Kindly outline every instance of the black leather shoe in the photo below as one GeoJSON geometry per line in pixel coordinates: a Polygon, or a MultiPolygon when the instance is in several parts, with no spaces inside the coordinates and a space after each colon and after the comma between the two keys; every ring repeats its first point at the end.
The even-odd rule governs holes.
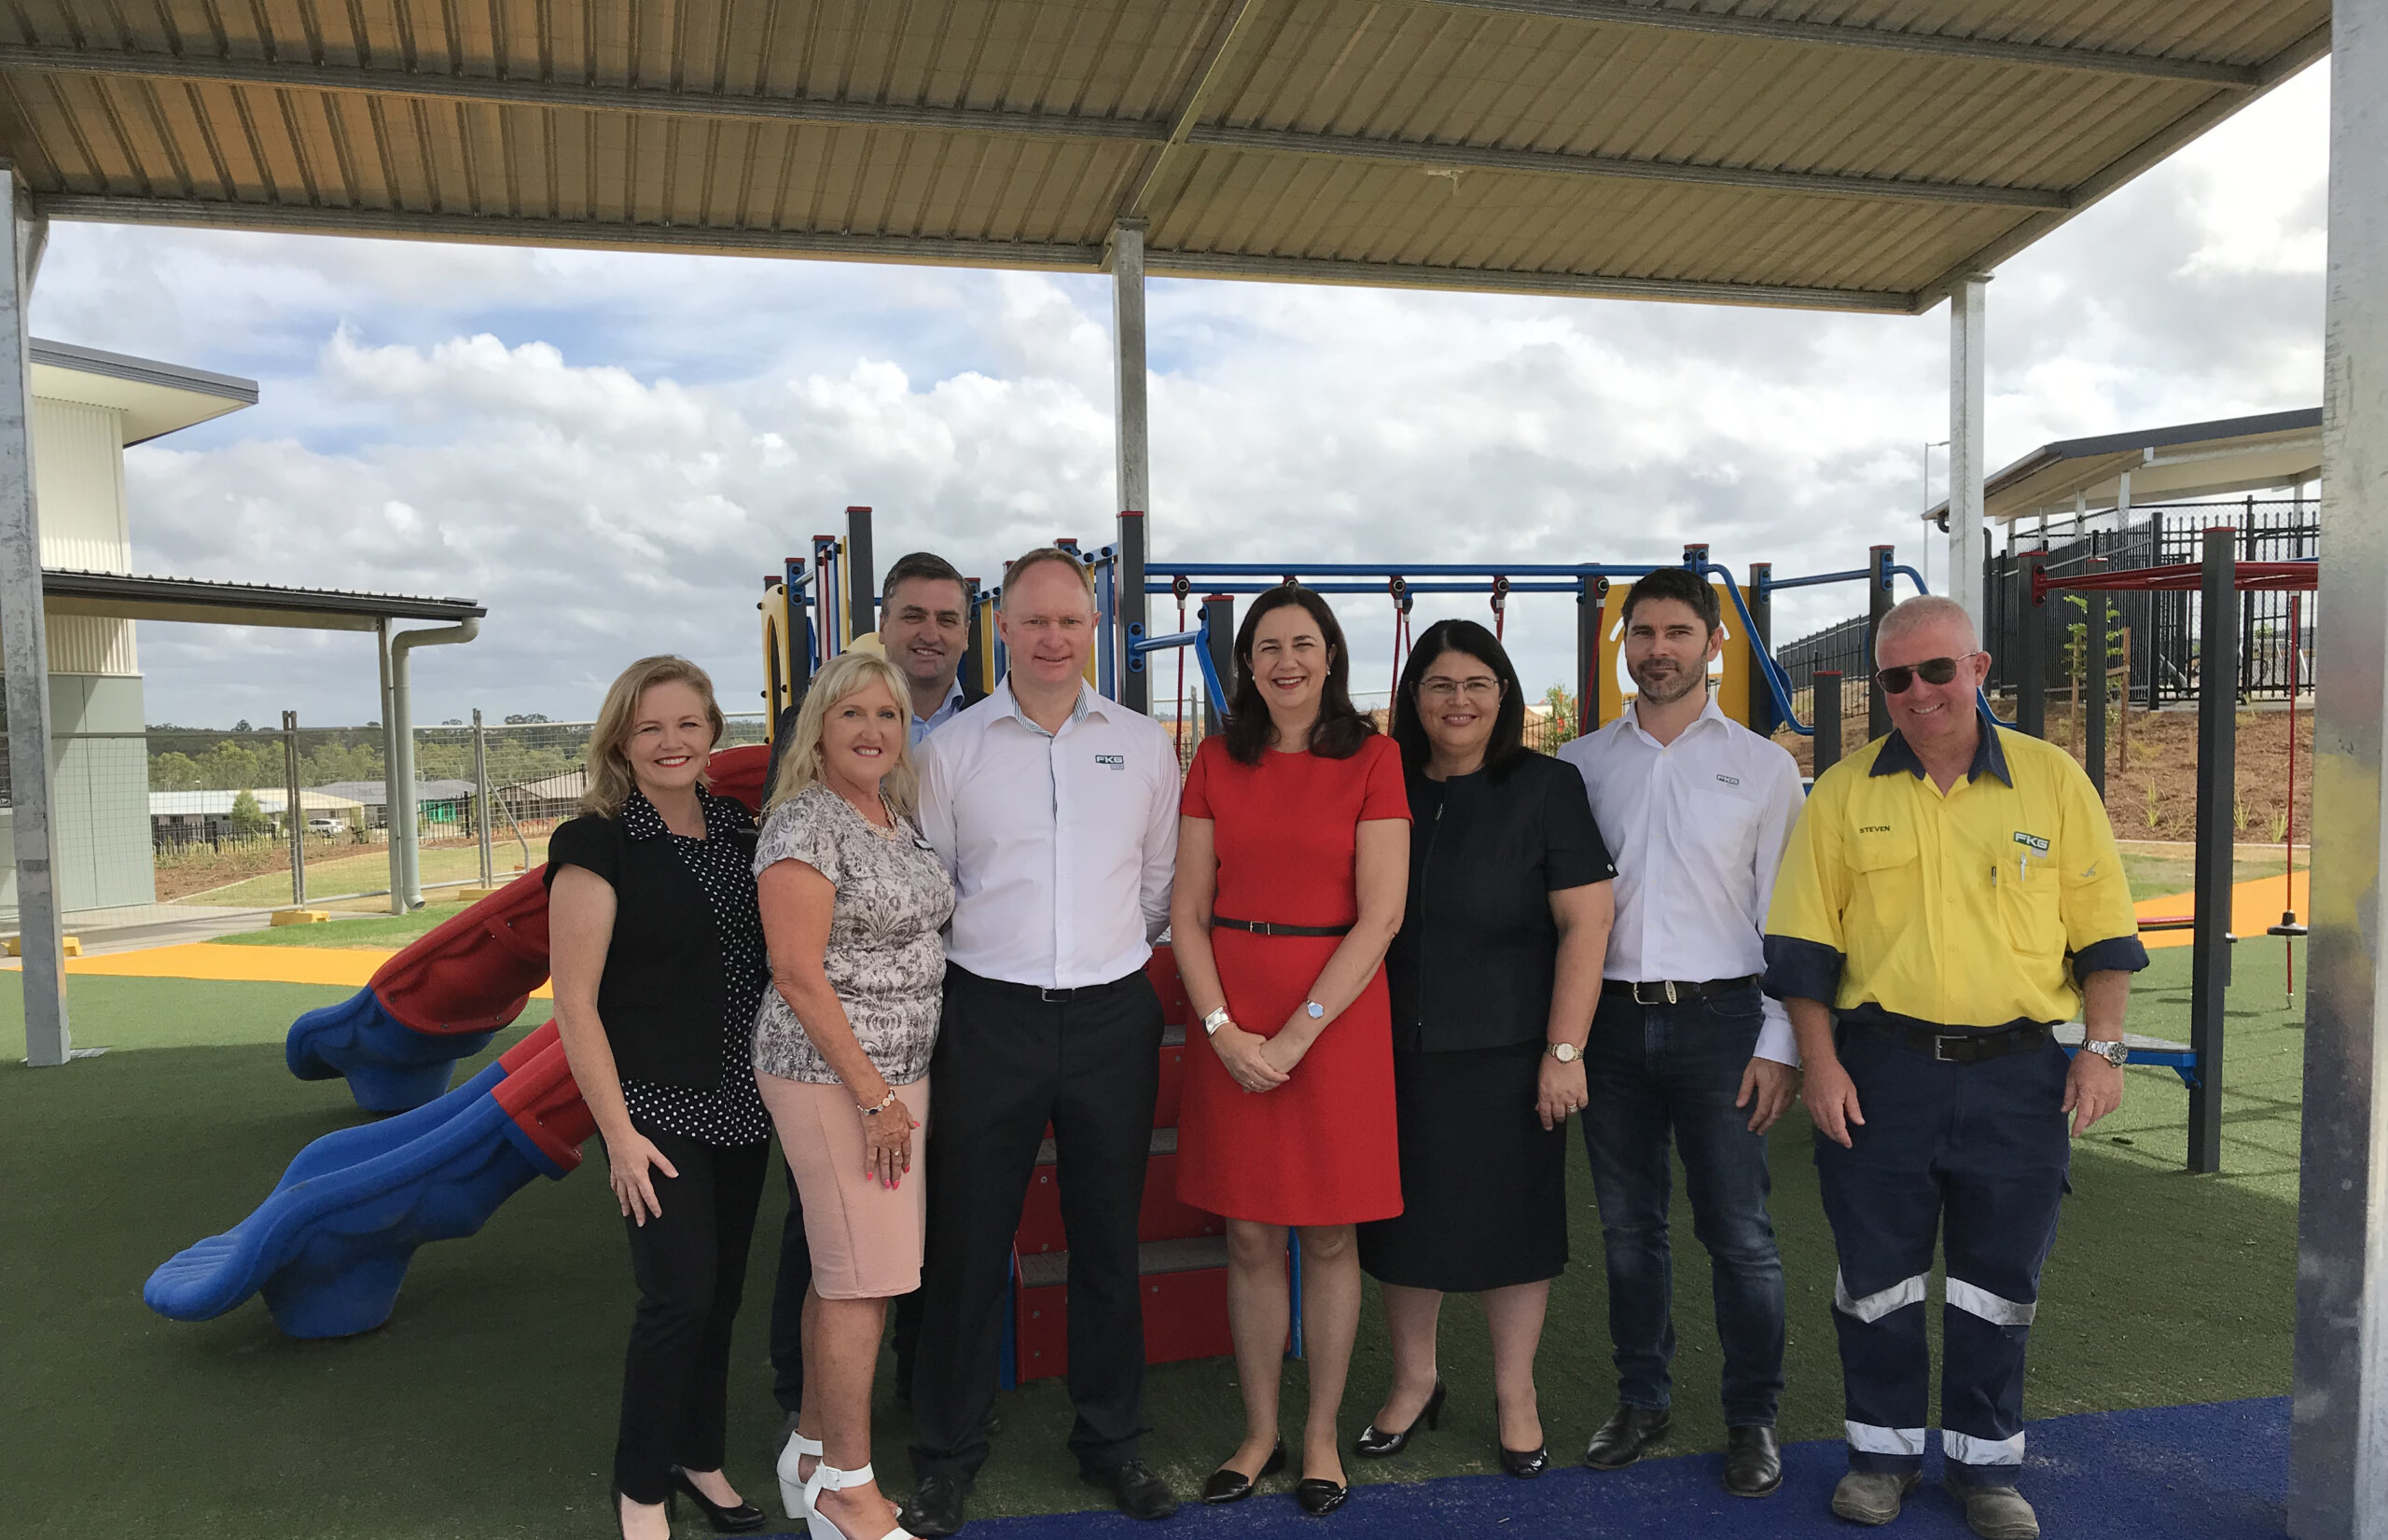
{"type": "Polygon", "coordinates": [[[1287,1462],[1285,1447],[1281,1438],[1274,1446],[1256,1477],[1248,1477],[1225,1465],[1215,1471],[1205,1483],[1200,1500],[1207,1505],[1218,1505],[1239,1502],[1251,1495],[1256,1481],[1279,1474],[1287,1462]]]}
{"type": "Polygon", "coordinates": [[[1156,1520],[1169,1518],[1177,1511],[1179,1502],[1163,1478],[1141,1460],[1132,1459],[1108,1471],[1081,1470],[1081,1479],[1090,1484],[1109,1488],[1118,1510],[1134,1519],[1156,1520]]]}
{"type": "Polygon", "coordinates": [[[1407,1427],[1395,1432],[1381,1431],[1371,1422],[1355,1440],[1355,1452],[1366,1458],[1387,1458],[1402,1451],[1422,1424],[1430,1431],[1438,1429],[1440,1416],[1446,1398],[1446,1387],[1437,1376],[1433,1391],[1419,1416],[1407,1427]]]}
{"type": "Polygon", "coordinates": [[[1756,1498],[1772,1494],[1782,1484],[1783,1469],[1775,1430],[1770,1426],[1755,1425],[1729,1428],[1723,1477],[1724,1488],[1732,1495],[1756,1498]]]}
{"type": "Polygon", "coordinates": [[[955,1533],[965,1522],[965,1502],[971,1484],[963,1478],[939,1473],[921,1477],[909,1500],[901,1508],[897,1519],[904,1529],[925,1540],[935,1540],[955,1533]]]}
{"type": "Polygon", "coordinates": [[[1671,1410],[1658,1410],[1621,1405],[1593,1436],[1585,1451],[1582,1463],[1592,1469],[1606,1471],[1625,1468],[1644,1457],[1660,1443],[1673,1423],[1671,1410]]]}
{"type": "Polygon", "coordinates": [[[1306,1514],[1322,1518],[1340,1507],[1348,1499],[1350,1489],[1345,1485],[1322,1478],[1304,1478],[1298,1483],[1295,1495],[1298,1505],[1306,1514]]]}
{"type": "Polygon", "coordinates": [[[697,1487],[681,1467],[673,1466],[672,1475],[674,1491],[693,1501],[715,1532],[734,1533],[753,1532],[762,1529],[768,1521],[768,1515],[758,1506],[743,1501],[733,1505],[724,1506],[714,1503],[697,1487]]]}

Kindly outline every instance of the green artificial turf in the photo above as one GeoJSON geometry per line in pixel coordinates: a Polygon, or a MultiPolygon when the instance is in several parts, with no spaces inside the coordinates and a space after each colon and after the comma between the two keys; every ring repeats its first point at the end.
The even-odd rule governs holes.
{"type": "Polygon", "coordinates": [[[403,916],[383,914],[352,918],[336,918],[328,922],[274,927],[215,937],[211,944],[346,948],[401,948],[464,910],[462,905],[436,902],[422,910],[403,916]]]}
{"type": "MultiPolygon", "coordinates": [[[[341,997],[336,989],[86,978],[72,982],[77,1040],[120,1050],[50,1071],[0,1065],[0,1279],[12,1325],[0,1343],[0,1481],[10,1535],[396,1540],[604,1534],[604,1493],[632,1291],[618,1218],[595,1170],[523,1190],[476,1237],[423,1250],[388,1326],[347,1341],[297,1342],[279,1336],[257,1300],[211,1324],[170,1324],[141,1306],[142,1281],[173,1252],[242,1219],[307,1140],[360,1119],[341,1083],[297,1083],[281,1063],[280,1031],[296,1010],[341,997]]],[[[2131,1071],[2126,1108],[2076,1146],[2073,1196],[2046,1280],[2026,1405],[2031,1416],[2282,1394],[2290,1382],[2299,1031],[2282,1002],[2278,944],[2242,946],[2229,1024],[2225,1175],[2181,1172],[2185,1096],[2169,1072],[2131,1071]]],[[[1791,1291],[1785,1438],[1837,1436],[1841,1414],[1829,1306],[1834,1268],[1798,1114],[1774,1135],[1775,1213],[1791,1291]]],[[[1580,1163],[1573,1172],[1573,1265],[1556,1285],[1538,1376],[1554,1455],[1572,1459],[1612,1403],[1596,1213],[1580,1163]]],[[[1070,1414],[1062,1385],[1041,1380],[1003,1398],[1001,1431],[972,1510],[986,1515],[1099,1506],[1063,1448],[1070,1414]]],[[[1347,1466],[1356,1480],[1405,1479],[1494,1469],[1490,1381],[1481,1313],[1461,1299],[1448,1308],[1441,1363],[1453,1397],[1442,1426],[1394,1461],[1347,1466]]],[[[1235,1443],[1242,1418],[1229,1363],[1159,1367],[1148,1379],[1149,1457],[1186,1493],[1235,1443]]],[[[768,1196],[735,1352],[729,1472],[751,1497],[771,1491],[761,1447],[776,1421],[764,1350],[779,1204],[768,1196]]],[[[1677,1451],[1721,1443],[1706,1263],[1677,1204],[1677,1451]]],[[[2182,1036],[2189,952],[2159,952],[2132,1013],[2134,1031],[2182,1036]]],[[[1385,1342],[1371,1294],[1342,1420],[1348,1436],[1368,1421],[1387,1382],[1385,1342]]],[[[909,1486],[904,1427],[882,1382],[875,1453],[895,1491],[909,1486]]],[[[1302,1366],[1287,1365],[1287,1425],[1302,1415],[1302,1366]]],[[[0,982],[0,1029],[16,1034],[14,981],[0,982]]]]}

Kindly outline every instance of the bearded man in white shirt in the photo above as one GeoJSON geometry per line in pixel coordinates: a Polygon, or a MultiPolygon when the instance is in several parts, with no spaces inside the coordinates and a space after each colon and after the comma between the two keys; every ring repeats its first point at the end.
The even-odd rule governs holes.
{"type": "Polygon", "coordinates": [[[928,1144],[924,1307],[913,1372],[915,1491],[901,1519],[914,1535],[945,1536],[962,1526],[969,1486],[987,1455],[1012,1241],[1048,1121],[1052,1125],[1068,1259],[1068,1385],[1077,1420],[1068,1441],[1084,1475],[1134,1519],[1166,1519],[1177,1505],[1165,1481],[1142,1461],[1144,1345],[1137,1229],[1158,1087],[1163,1009],[1143,968],[1168,920],[1178,826],[1179,771],[1170,734],[1149,717],[1103,698],[1083,681],[1098,618],[1085,567],[1073,554],[1045,547],[1015,561],[1005,575],[996,621],[1009,659],[1006,683],[928,738],[922,750],[921,828],[955,880],[943,1015],[932,1072],[942,1087],[928,1144]]]}
{"type": "Polygon", "coordinates": [[[1619,876],[1602,999],[1586,1049],[1585,1135],[1604,1227],[1618,1407],[1588,1445],[1584,1464],[1600,1470],[1622,1469],[1662,1442],[1671,1424],[1672,1268],[1669,1247],[1670,1135],[1684,1164],[1696,1233],[1711,1256],[1728,1442],[1723,1484],[1737,1496],[1764,1497],[1779,1488],[1783,1472],[1773,1427],[1783,1384],[1785,1298],[1781,1259],[1766,1205],[1770,1189],[1765,1135],[1796,1096],[1798,1052],[1784,1006],[1760,992],[1764,923],[1781,856],[1803,802],[1798,766],[1784,749],[1724,716],[1707,691],[1708,667],[1724,642],[1717,596],[1706,580],[1684,568],[1663,568],[1639,580],[1623,600],[1624,656],[1639,697],[1617,720],[1559,751],[1584,776],[1596,821],[1610,841],[1619,876]]]}

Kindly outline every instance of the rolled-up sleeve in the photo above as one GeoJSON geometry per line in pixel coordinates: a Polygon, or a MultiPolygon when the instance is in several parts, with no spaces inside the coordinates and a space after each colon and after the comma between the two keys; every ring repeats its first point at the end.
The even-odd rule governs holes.
{"type": "Polygon", "coordinates": [[[1820,779],[1792,826],[1774,881],[1766,922],[1764,992],[1780,1000],[1811,999],[1832,1006],[1836,1002],[1847,952],[1841,919],[1849,897],[1850,879],[1840,842],[1846,771],[1820,779]]]}
{"type": "Polygon", "coordinates": [[[2061,875],[2060,902],[2073,973],[2077,981],[2102,971],[2140,971],[2150,964],[2140,936],[2129,882],[2104,807],[2085,772],[2068,763],[2061,780],[2065,862],[2061,875]]]}

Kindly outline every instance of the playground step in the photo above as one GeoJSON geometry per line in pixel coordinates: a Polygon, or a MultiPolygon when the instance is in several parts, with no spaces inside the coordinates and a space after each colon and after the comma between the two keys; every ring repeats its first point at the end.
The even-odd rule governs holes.
{"type": "MultiPolygon", "coordinates": [[[[1228,1355],[1233,1351],[1226,1316],[1226,1242],[1222,1236],[1148,1242],[1140,1247],[1139,1264],[1147,1363],[1168,1363],[1228,1355]]],[[[1067,1372],[1066,1251],[1019,1257],[1020,1278],[1016,1299],[1017,1380],[1023,1381],[1062,1375],[1067,1372]]]]}
{"type": "MultiPolygon", "coordinates": [[[[1182,1202],[1176,1196],[1177,1130],[1158,1128],[1152,1134],[1143,1199],[1138,1220],[1139,1240],[1157,1242],[1223,1234],[1223,1223],[1215,1215],[1182,1202]]],[[[1062,1254],[1066,1244],[1053,1142],[1048,1139],[1042,1146],[1016,1233],[1015,1250],[1023,1256],[1062,1254]]]]}

